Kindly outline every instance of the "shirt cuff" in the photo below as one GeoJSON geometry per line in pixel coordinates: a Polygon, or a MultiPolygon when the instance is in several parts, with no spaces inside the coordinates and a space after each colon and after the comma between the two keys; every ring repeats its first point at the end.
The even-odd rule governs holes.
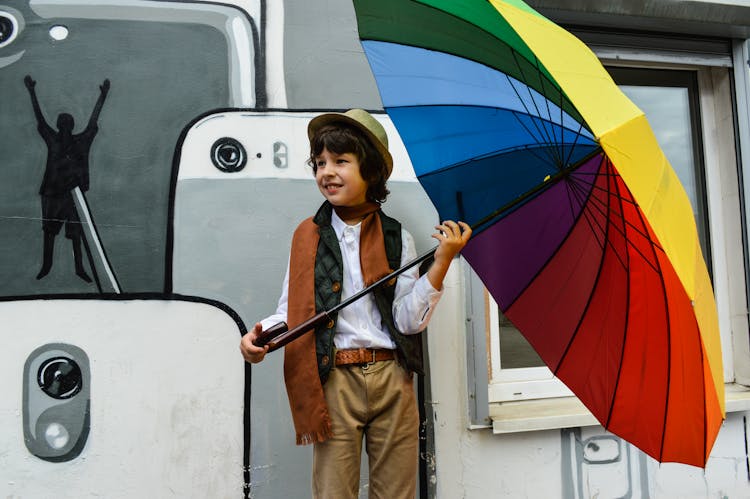
{"type": "Polygon", "coordinates": [[[438,290],[434,288],[427,277],[427,273],[418,279],[415,284],[415,291],[419,297],[423,298],[431,304],[433,304],[443,295],[443,290],[438,290]]]}
{"type": "Polygon", "coordinates": [[[265,331],[276,324],[283,321],[283,319],[269,318],[264,319],[259,321],[262,327],[262,331],[265,331]]]}

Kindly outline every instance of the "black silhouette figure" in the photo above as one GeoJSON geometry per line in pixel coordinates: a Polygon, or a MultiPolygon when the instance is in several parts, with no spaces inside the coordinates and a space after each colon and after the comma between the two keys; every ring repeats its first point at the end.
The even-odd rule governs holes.
{"type": "Polygon", "coordinates": [[[60,113],[57,119],[57,131],[50,127],[42,114],[35,90],[36,82],[28,74],[23,80],[30,94],[39,132],[47,146],[48,150],[45,172],[40,189],[44,238],[42,267],[35,278],[40,279],[46,276],[52,267],[55,238],[64,224],[66,237],[72,242],[76,274],[87,283],[92,281],[83,268],[81,248],[83,232],[71,191],[78,186],[84,193],[89,187],[89,165],[88,158],[91,145],[98,130],[97,120],[110,87],[110,81],[106,78],[100,87],[100,94],[84,131],[78,134],[73,134],[74,120],[69,113],[60,113]]]}

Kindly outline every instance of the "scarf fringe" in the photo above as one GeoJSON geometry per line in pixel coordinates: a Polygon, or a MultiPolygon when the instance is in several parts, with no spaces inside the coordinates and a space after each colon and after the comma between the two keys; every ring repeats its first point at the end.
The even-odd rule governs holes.
{"type": "Polygon", "coordinates": [[[320,443],[332,437],[333,433],[331,427],[330,421],[326,421],[325,426],[322,432],[315,431],[307,433],[300,434],[298,433],[296,437],[296,445],[300,446],[313,444],[316,443],[320,443]]]}

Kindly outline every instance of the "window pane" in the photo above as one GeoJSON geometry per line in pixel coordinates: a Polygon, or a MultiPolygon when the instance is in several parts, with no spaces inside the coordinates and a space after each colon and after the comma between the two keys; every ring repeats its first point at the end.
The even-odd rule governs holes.
{"type": "Polygon", "coordinates": [[[543,362],[536,352],[513,324],[498,310],[499,318],[500,352],[501,369],[537,367],[545,366],[543,362]]]}

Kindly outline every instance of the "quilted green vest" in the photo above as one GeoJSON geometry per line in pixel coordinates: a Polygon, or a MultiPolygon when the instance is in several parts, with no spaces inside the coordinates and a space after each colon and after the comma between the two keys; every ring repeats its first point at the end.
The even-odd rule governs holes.
{"type": "MultiPolygon", "coordinates": [[[[317,250],[314,273],[315,285],[315,301],[316,313],[329,310],[341,302],[341,283],[343,279],[343,262],[337,237],[331,225],[332,206],[326,201],[312,219],[319,228],[320,239],[317,250]]],[[[392,308],[395,292],[395,282],[382,285],[373,292],[374,299],[386,328],[397,346],[397,360],[409,370],[423,375],[423,360],[421,334],[413,335],[404,335],[397,330],[392,313],[392,308]]],[[[329,322],[315,329],[318,370],[322,383],[326,381],[333,365],[334,353],[334,343],[333,339],[336,327],[337,314],[334,314],[329,322]]],[[[402,243],[400,223],[379,211],[384,237],[387,259],[391,269],[398,269],[401,263],[402,243]]]]}

